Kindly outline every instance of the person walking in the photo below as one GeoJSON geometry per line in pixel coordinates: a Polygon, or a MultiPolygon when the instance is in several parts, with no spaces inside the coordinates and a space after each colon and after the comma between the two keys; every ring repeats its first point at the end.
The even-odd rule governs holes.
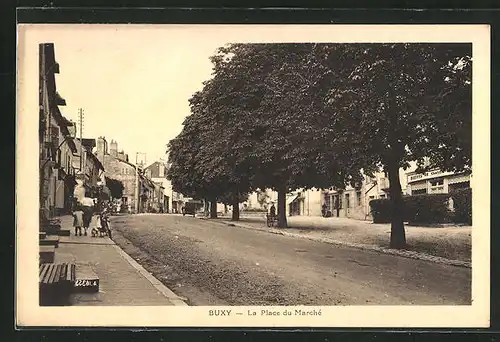
{"type": "Polygon", "coordinates": [[[80,236],[82,235],[83,217],[83,212],[79,205],[74,209],[73,216],[74,218],[73,225],[75,228],[75,236],[80,236]]]}
{"type": "Polygon", "coordinates": [[[276,216],[276,208],[273,201],[270,208],[270,210],[269,214],[272,219],[274,219],[276,216]]]}
{"type": "Polygon", "coordinates": [[[91,198],[86,197],[82,199],[83,218],[83,222],[84,234],[86,237],[88,234],[88,230],[90,226],[93,214],[94,208],[94,200],[91,198]]]}

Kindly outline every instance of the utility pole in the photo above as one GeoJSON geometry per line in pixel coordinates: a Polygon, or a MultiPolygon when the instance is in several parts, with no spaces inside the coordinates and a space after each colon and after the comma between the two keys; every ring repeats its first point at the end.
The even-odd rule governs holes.
{"type": "MultiPolygon", "coordinates": [[[[136,151],[136,156],[135,167],[136,171],[135,186],[135,213],[137,214],[139,211],[140,192],[139,189],[139,172],[138,155],[141,154],[145,156],[146,155],[145,153],[137,152],[136,151]]],[[[141,165],[142,167],[143,163],[141,160],[141,165]]]]}
{"type": "Polygon", "coordinates": [[[80,145],[80,171],[83,175],[84,174],[83,165],[83,146],[82,139],[83,123],[83,119],[84,115],[82,107],[81,109],[80,107],[78,111],[79,125],[80,145]]]}

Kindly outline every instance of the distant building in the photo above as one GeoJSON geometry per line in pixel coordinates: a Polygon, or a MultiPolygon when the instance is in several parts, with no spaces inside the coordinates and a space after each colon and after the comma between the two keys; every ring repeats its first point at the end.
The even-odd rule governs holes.
{"type": "Polygon", "coordinates": [[[128,155],[122,152],[118,153],[116,142],[112,140],[109,149],[106,137],[98,137],[96,144],[96,155],[103,165],[105,169],[105,176],[121,181],[124,186],[123,196],[120,200],[124,210],[130,206],[131,210],[135,210],[136,182],[136,169],[134,165],[128,161],[128,155]]]}
{"type": "Polygon", "coordinates": [[[154,182],[159,185],[163,188],[162,199],[157,199],[159,204],[161,201],[161,205],[162,211],[167,213],[172,211],[173,205],[172,201],[173,197],[173,192],[171,183],[166,177],[166,166],[164,162],[160,161],[157,161],[145,168],[145,174],[154,182]]]}
{"type": "MultiPolygon", "coordinates": [[[[362,220],[371,219],[369,202],[374,199],[384,198],[388,198],[389,188],[389,180],[383,172],[378,172],[372,177],[365,177],[363,181],[355,187],[348,186],[344,189],[311,189],[307,190],[301,189],[296,190],[287,194],[286,199],[286,216],[321,216],[324,204],[326,211],[330,213],[332,217],[344,217],[362,220]]],[[[267,210],[269,203],[274,202],[277,207],[277,192],[268,189],[264,192],[255,192],[250,194],[248,200],[243,203],[243,209],[257,208],[267,210]]],[[[400,168],[400,176],[403,194],[406,194],[406,178],[404,170],[400,168]]]]}
{"type": "Polygon", "coordinates": [[[444,172],[438,169],[434,169],[424,173],[418,173],[415,171],[407,172],[408,194],[410,195],[444,193],[449,193],[462,188],[470,188],[471,186],[470,182],[472,177],[471,172],[461,172],[457,173],[451,172],[444,172]]]}
{"type": "Polygon", "coordinates": [[[138,208],[139,212],[158,211],[162,211],[163,195],[163,186],[155,183],[151,178],[146,175],[144,170],[139,166],[137,176],[136,166],[129,161],[129,156],[123,151],[118,151],[118,143],[112,139],[109,145],[105,137],[101,137],[97,138],[95,155],[105,168],[105,176],[121,181],[124,187],[123,195],[120,201],[122,208],[127,209],[130,207],[131,211],[135,211],[136,200],[138,200],[138,208]],[[138,199],[136,197],[136,188],[138,191],[138,199]]]}

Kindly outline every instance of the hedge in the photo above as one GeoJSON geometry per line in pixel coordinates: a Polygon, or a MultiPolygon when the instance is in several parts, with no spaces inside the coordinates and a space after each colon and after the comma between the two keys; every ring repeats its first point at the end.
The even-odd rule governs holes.
{"type": "MultiPolygon", "coordinates": [[[[452,222],[459,223],[472,224],[472,199],[471,188],[467,189],[461,189],[449,194],[426,194],[403,197],[403,220],[409,222],[423,224],[448,223],[452,222]],[[450,211],[448,202],[450,197],[454,200],[454,211],[450,211]]],[[[376,199],[369,202],[373,219],[373,223],[391,223],[392,206],[389,199],[376,199]]]]}
{"type": "Polygon", "coordinates": [[[467,188],[463,189],[458,189],[454,191],[451,195],[454,202],[454,206],[455,210],[453,217],[453,222],[458,223],[464,223],[472,225],[472,192],[471,188],[467,188]]]}
{"type": "Polygon", "coordinates": [[[391,221],[392,206],[390,200],[386,199],[376,199],[370,201],[369,204],[371,209],[371,213],[373,218],[373,223],[390,223],[391,221]]]}
{"type": "Polygon", "coordinates": [[[404,197],[403,201],[404,205],[404,220],[413,223],[422,223],[426,224],[435,223],[451,223],[451,212],[449,211],[448,204],[449,194],[423,194],[421,195],[417,195],[404,197]]]}

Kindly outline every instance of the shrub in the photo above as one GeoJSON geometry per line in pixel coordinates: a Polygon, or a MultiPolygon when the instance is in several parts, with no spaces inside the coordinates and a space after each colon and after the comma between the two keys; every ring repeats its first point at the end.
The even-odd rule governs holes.
{"type": "Polygon", "coordinates": [[[472,192],[471,188],[466,188],[464,189],[458,189],[451,193],[452,198],[454,202],[454,215],[452,216],[453,222],[458,223],[464,223],[472,226],[472,192]]]}
{"type": "Polygon", "coordinates": [[[423,223],[427,224],[434,223],[446,223],[451,222],[451,216],[448,207],[448,200],[450,196],[449,194],[423,194],[421,195],[408,196],[404,198],[404,220],[413,223],[423,223]]]}
{"type": "Polygon", "coordinates": [[[373,219],[373,223],[390,223],[391,221],[392,212],[391,208],[391,204],[390,200],[386,199],[376,199],[369,202],[373,219]]]}
{"type": "MultiPolygon", "coordinates": [[[[407,196],[403,197],[403,220],[413,223],[427,224],[438,223],[444,223],[451,222],[453,217],[448,208],[448,199],[451,194],[423,194],[419,195],[407,196]]],[[[373,223],[390,223],[392,218],[392,206],[389,199],[376,199],[369,202],[373,219],[373,223]]]]}

